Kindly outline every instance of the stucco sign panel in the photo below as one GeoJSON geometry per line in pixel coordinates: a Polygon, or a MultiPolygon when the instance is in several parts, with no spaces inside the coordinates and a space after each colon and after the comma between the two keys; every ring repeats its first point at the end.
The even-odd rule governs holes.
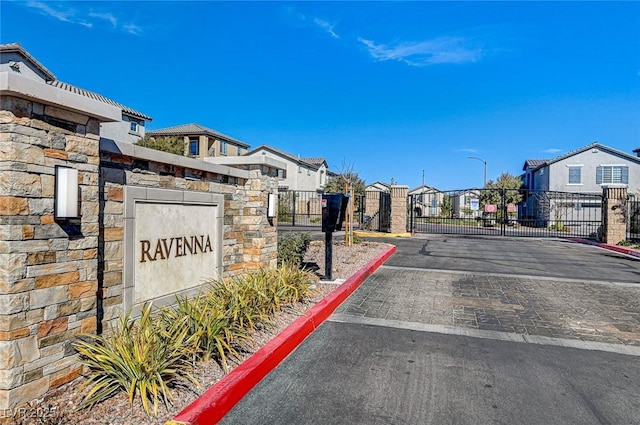
{"type": "Polygon", "coordinates": [[[220,248],[216,231],[216,208],[209,205],[201,205],[137,202],[135,208],[135,283],[134,302],[139,303],[199,286],[205,278],[215,277],[217,252],[220,248]]]}

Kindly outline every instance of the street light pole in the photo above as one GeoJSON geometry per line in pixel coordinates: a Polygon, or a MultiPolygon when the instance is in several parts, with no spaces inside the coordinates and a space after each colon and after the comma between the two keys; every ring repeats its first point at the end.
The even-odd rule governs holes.
{"type": "Polygon", "coordinates": [[[483,188],[486,188],[487,176],[487,162],[484,160],[478,157],[473,156],[469,156],[468,159],[475,159],[481,161],[484,165],[484,184],[483,188]]]}

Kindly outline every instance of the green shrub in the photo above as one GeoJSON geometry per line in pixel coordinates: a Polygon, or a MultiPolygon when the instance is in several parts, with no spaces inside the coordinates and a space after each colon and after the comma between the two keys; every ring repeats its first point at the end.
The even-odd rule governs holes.
{"type": "Polygon", "coordinates": [[[309,233],[292,232],[287,234],[278,240],[278,246],[277,257],[279,265],[287,263],[299,266],[301,265],[305,254],[311,241],[311,237],[309,233]]]}
{"type": "Polygon", "coordinates": [[[640,248],[640,243],[638,243],[631,241],[627,240],[623,240],[619,242],[618,241],[617,245],[627,247],[634,248],[640,248]]]}
{"type": "Polygon", "coordinates": [[[91,388],[77,409],[90,407],[120,391],[125,391],[132,405],[136,394],[140,396],[145,413],[151,414],[150,401],[153,405],[153,415],[157,416],[159,403],[169,404],[174,400],[169,386],[181,380],[188,380],[199,386],[198,382],[192,374],[193,363],[189,361],[195,349],[194,342],[189,335],[186,317],[171,321],[157,320],[151,316],[151,303],[143,307],[141,318],[131,321],[130,312],[120,318],[117,326],[107,337],[87,335],[91,340],[76,342],[76,348],[80,355],[80,362],[92,369],[84,385],[91,388]]]}

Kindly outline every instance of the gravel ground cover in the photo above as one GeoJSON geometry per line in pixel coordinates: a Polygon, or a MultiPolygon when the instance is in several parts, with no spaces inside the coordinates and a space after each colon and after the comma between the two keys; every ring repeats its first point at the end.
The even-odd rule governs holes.
{"type": "MultiPolygon", "coordinates": [[[[23,425],[99,424],[120,425],[138,425],[163,424],[221,379],[226,374],[217,362],[210,361],[198,364],[195,374],[201,385],[199,389],[190,383],[173,389],[174,405],[162,407],[158,417],[148,417],[137,399],[132,407],[124,394],[117,395],[87,410],[75,411],[75,407],[82,401],[83,393],[78,389],[82,383],[82,377],[61,387],[44,399],[33,403],[29,407],[16,409],[9,418],[0,416],[0,423],[23,425]]],[[[270,325],[252,334],[252,343],[246,347],[241,358],[231,362],[229,371],[231,371],[300,316],[337,287],[337,283],[329,283],[321,281],[325,270],[325,251],[324,242],[312,241],[304,259],[306,268],[314,273],[317,280],[317,294],[311,299],[286,307],[275,316],[270,325]]],[[[389,245],[365,241],[347,248],[342,242],[334,241],[333,248],[332,279],[339,280],[347,279],[370,262],[389,245]]]]}

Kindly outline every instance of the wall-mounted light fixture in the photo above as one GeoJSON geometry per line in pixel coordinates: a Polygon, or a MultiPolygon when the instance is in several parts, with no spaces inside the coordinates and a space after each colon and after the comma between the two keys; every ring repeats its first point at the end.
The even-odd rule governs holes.
{"type": "Polygon", "coordinates": [[[55,220],[64,220],[68,219],[79,218],[78,201],[78,170],[69,167],[59,166],[55,166],[54,218],[55,220]]]}
{"type": "Polygon", "coordinates": [[[267,218],[272,218],[276,217],[278,201],[278,196],[274,193],[270,193],[269,195],[268,193],[267,212],[267,218]]]}

